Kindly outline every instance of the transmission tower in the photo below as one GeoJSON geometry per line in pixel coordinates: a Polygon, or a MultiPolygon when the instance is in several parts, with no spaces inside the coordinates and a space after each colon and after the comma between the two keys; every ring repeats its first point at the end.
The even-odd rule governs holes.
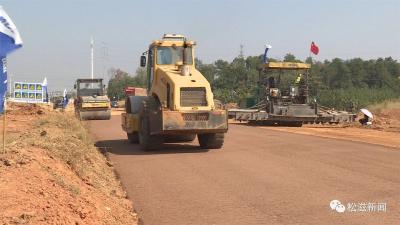
{"type": "Polygon", "coordinates": [[[240,51],[239,58],[244,58],[243,47],[244,49],[244,47],[241,43],[240,47],[240,51]]]}

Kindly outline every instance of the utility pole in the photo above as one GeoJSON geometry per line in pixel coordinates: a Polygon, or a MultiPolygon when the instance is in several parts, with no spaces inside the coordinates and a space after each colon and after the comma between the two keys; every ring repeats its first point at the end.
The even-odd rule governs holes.
{"type": "Polygon", "coordinates": [[[91,38],[91,46],[90,44],[91,48],[91,79],[94,79],[94,41],[92,36],[91,38]]]}
{"type": "Polygon", "coordinates": [[[101,56],[103,69],[102,74],[103,72],[103,77],[101,78],[105,79],[106,77],[106,65],[108,61],[109,51],[108,44],[105,42],[101,42],[102,47],[101,48],[101,56]]]}
{"type": "Polygon", "coordinates": [[[12,92],[13,94],[12,89],[12,74],[9,74],[8,83],[9,81],[9,98],[13,97],[12,96],[12,92]]]}

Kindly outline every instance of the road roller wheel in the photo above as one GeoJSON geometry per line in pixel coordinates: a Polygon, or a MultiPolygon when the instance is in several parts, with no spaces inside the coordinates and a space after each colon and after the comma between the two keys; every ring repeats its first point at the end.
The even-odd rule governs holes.
{"type": "Polygon", "coordinates": [[[206,134],[198,134],[198,138],[200,146],[203,149],[219,149],[223,146],[224,140],[224,133],[208,133],[206,134]]]}
{"type": "Polygon", "coordinates": [[[78,111],[78,118],[81,120],[110,120],[111,118],[111,110],[105,110],[103,111],[78,111]]]}
{"type": "Polygon", "coordinates": [[[150,128],[149,113],[153,111],[157,110],[158,105],[156,100],[152,97],[149,97],[148,99],[143,102],[140,113],[139,120],[139,141],[141,148],[145,151],[156,150],[160,148],[163,142],[163,137],[159,135],[150,135],[150,128]]]}

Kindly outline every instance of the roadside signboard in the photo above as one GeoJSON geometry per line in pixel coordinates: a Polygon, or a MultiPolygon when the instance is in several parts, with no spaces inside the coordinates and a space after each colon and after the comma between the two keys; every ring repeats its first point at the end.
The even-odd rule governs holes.
{"type": "Polygon", "coordinates": [[[33,83],[19,82],[15,82],[14,85],[14,96],[13,96],[15,101],[31,103],[39,103],[44,102],[45,98],[44,100],[45,95],[43,85],[42,83],[33,83]]]}

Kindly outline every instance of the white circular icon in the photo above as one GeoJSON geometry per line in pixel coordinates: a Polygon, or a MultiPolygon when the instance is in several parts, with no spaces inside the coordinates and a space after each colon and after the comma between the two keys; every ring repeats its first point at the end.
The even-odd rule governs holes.
{"type": "Polygon", "coordinates": [[[345,212],[345,206],[342,204],[341,203],[339,200],[333,200],[330,202],[330,206],[331,210],[335,210],[339,213],[341,213],[345,212]]]}
{"type": "Polygon", "coordinates": [[[345,210],[345,206],[341,204],[340,204],[335,207],[337,208],[335,208],[338,213],[343,213],[345,210]]]}
{"type": "Polygon", "coordinates": [[[332,210],[335,210],[338,205],[341,204],[339,200],[333,200],[330,202],[330,206],[332,210]]]}

